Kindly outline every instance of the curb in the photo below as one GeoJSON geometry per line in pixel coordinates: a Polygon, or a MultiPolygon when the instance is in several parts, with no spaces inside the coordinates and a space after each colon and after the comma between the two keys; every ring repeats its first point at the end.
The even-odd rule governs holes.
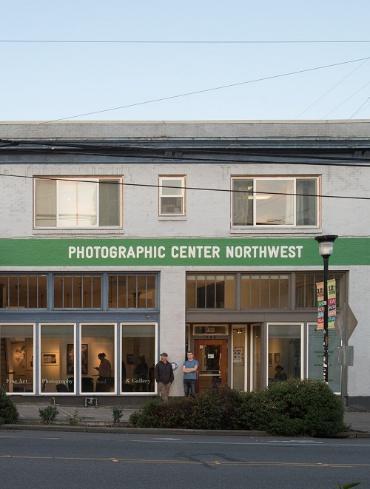
{"type": "MultiPolygon", "coordinates": [[[[261,437],[270,437],[275,436],[263,431],[253,430],[199,430],[168,428],[137,428],[125,427],[101,426],[79,425],[81,426],[61,425],[23,424],[7,424],[0,426],[0,431],[40,431],[63,432],[90,433],[128,434],[168,435],[173,435],[228,436],[261,437]]],[[[331,438],[343,439],[346,438],[352,439],[359,438],[370,438],[370,432],[349,431],[339,433],[331,438]]]]}
{"type": "Polygon", "coordinates": [[[69,432],[107,433],[128,434],[148,434],[185,435],[230,436],[260,437],[269,436],[269,434],[263,431],[259,431],[255,430],[251,431],[241,430],[201,430],[181,429],[159,428],[136,428],[124,427],[102,426],[88,426],[52,425],[30,424],[5,424],[0,426],[0,430],[11,431],[46,431],[69,432]]]}

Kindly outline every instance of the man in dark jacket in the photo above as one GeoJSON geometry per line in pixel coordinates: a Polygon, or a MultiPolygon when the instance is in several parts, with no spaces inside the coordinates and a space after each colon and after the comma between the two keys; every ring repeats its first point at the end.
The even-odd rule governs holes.
{"type": "Polygon", "coordinates": [[[174,379],[173,369],[172,368],[172,364],[168,362],[168,353],[160,353],[160,361],[156,364],[155,369],[155,379],[158,385],[158,391],[163,402],[167,402],[170,389],[170,387],[174,379]]]}

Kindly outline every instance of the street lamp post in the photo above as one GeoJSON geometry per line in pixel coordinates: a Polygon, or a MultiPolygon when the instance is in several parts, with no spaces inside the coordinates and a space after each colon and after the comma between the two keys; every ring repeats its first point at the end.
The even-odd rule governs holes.
{"type": "Polygon", "coordinates": [[[315,237],[315,239],[319,244],[319,252],[323,259],[323,269],[324,273],[323,277],[324,295],[324,326],[323,349],[323,380],[328,384],[328,375],[329,359],[328,348],[329,344],[328,325],[328,282],[329,260],[330,257],[333,252],[334,242],[338,235],[324,235],[315,237]]]}

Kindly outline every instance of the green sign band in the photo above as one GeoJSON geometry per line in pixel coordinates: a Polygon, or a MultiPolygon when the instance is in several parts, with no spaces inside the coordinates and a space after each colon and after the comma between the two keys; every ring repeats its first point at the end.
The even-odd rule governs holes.
{"type": "MultiPolygon", "coordinates": [[[[316,241],[312,238],[211,238],[133,239],[129,238],[119,239],[37,239],[0,239],[0,267],[19,266],[121,266],[267,266],[313,266],[322,264],[316,241]]],[[[370,265],[370,238],[340,238],[336,241],[331,261],[331,265],[370,265]]]]}

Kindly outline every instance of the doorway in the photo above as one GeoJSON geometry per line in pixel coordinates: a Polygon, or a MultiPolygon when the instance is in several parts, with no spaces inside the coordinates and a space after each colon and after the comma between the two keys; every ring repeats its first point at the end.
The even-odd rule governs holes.
{"type": "Polygon", "coordinates": [[[201,392],[205,390],[213,389],[222,386],[226,386],[228,382],[228,339],[194,339],[195,358],[199,361],[199,372],[197,384],[197,392],[201,392]]]}

